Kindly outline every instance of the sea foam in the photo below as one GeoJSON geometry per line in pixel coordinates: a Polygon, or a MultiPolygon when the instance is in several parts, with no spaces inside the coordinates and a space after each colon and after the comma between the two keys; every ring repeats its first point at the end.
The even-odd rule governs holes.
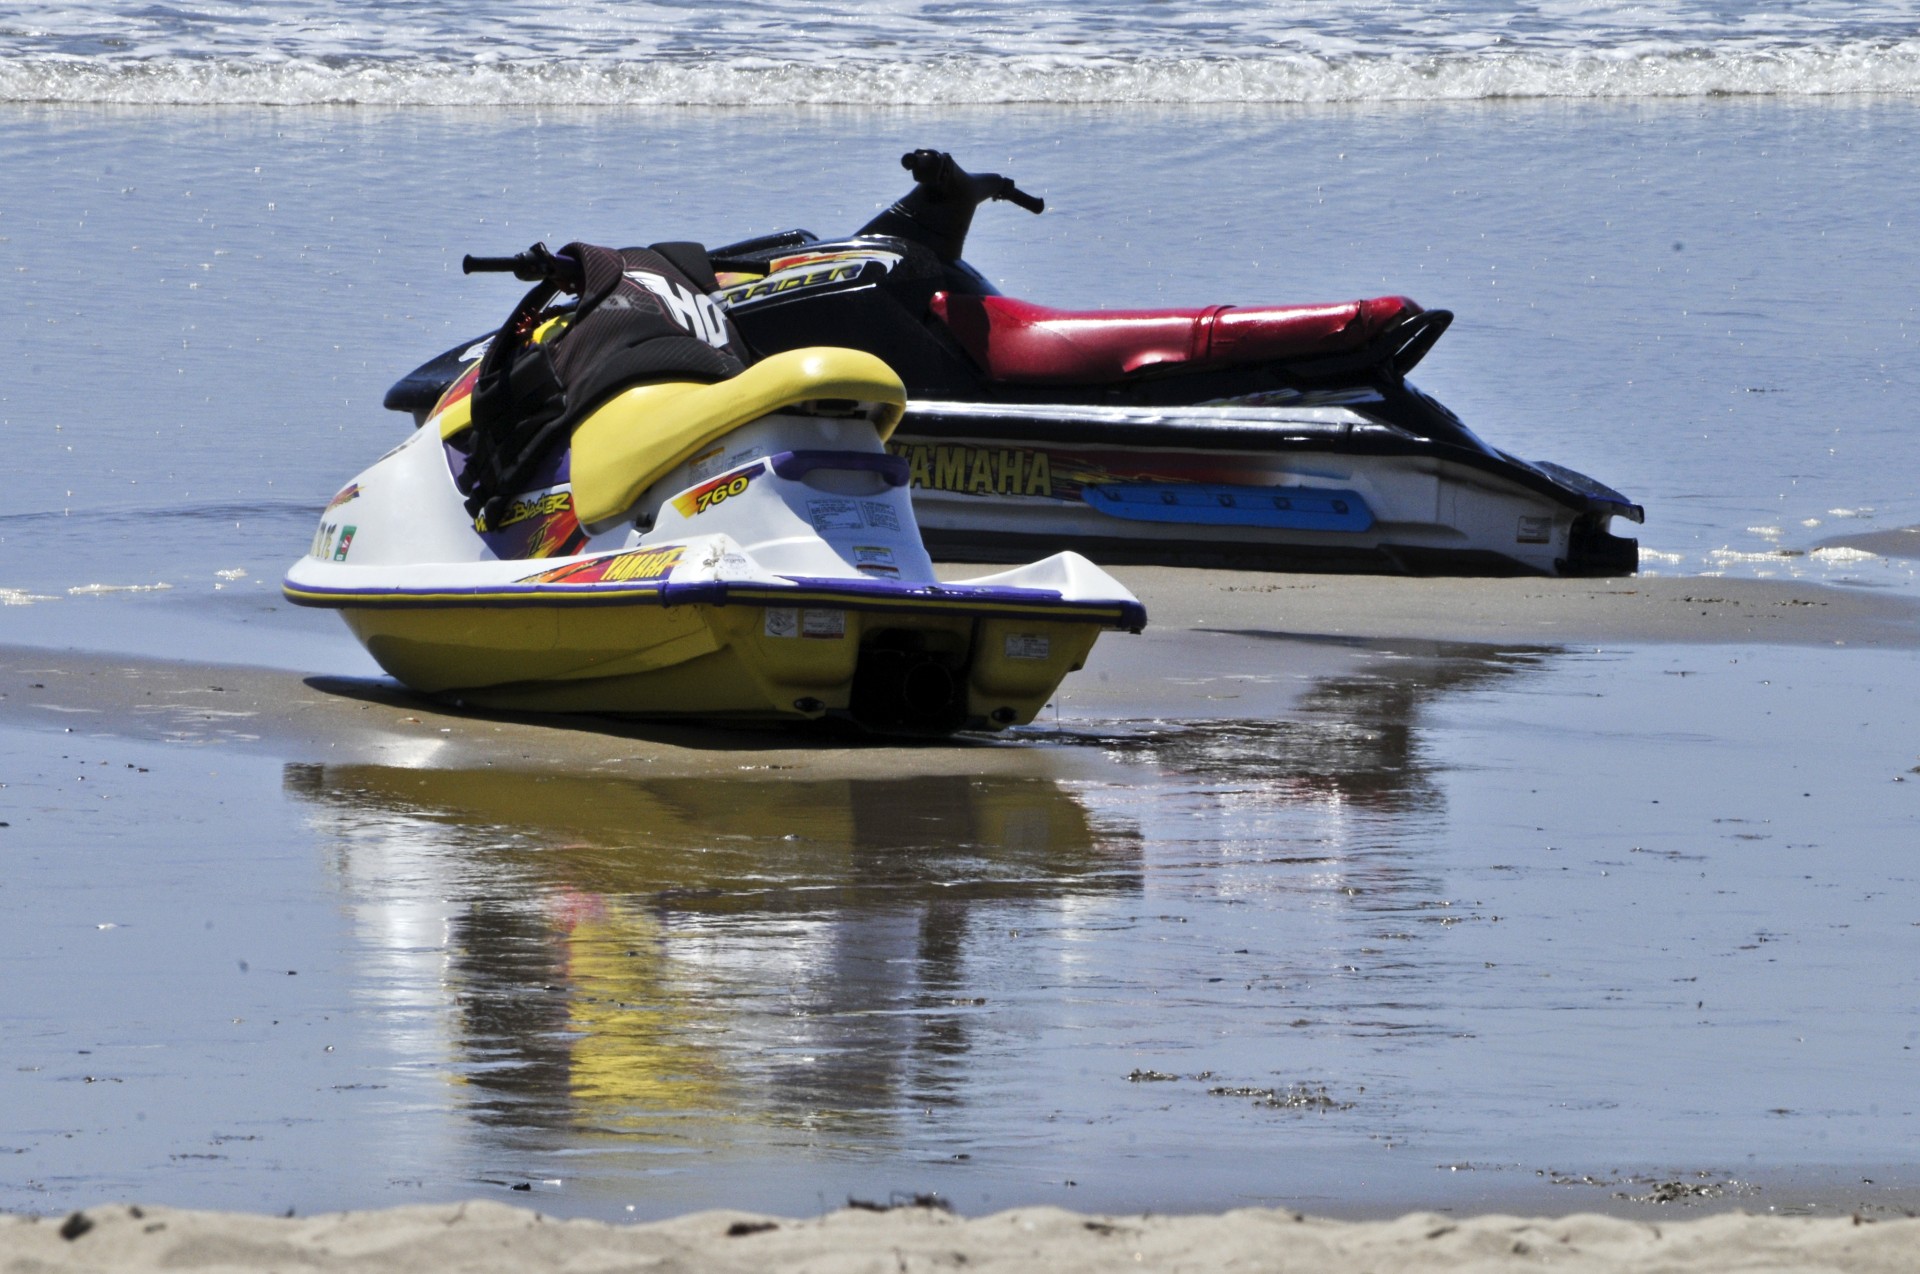
{"type": "Polygon", "coordinates": [[[961,54],[930,57],[856,55],[825,61],[745,59],[486,57],[461,60],[409,57],[160,56],[143,58],[0,57],[0,102],[166,105],[349,105],[487,107],[528,105],[749,107],[806,105],[931,106],[1015,104],[1288,104],[1563,99],[1661,99],[1751,96],[1913,95],[1920,92],[1920,41],[1733,50],[1682,46],[1536,51],[1330,55],[1298,52],[1239,55],[961,54]]]}

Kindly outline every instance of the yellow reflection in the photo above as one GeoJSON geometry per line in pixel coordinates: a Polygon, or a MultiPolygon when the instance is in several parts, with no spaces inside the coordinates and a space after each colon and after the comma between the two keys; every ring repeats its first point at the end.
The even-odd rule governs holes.
{"type": "MultiPolygon", "coordinates": [[[[814,1114],[891,1106],[927,1033],[937,1031],[943,1064],[966,1052],[967,1031],[926,1016],[925,1003],[949,1004],[988,926],[969,924],[978,906],[1056,902],[1076,894],[1140,888],[1138,832],[1097,823],[1074,796],[1050,780],[955,776],[819,781],[756,777],[650,779],[511,771],[352,766],[288,766],[286,786],[333,822],[354,889],[374,907],[411,889],[436,891],[446,902],[447,948],[415,979],[421,995],[439,995],[453,1062],[512,1119],[631,1128],[651,1115],[771,1111],[788,1081],[814,1114]],[[768,1055],[812,1051],[850,1063],[781,1076],[768,1055]],[[878,1026],[866,1009],[907,1009],[878,1026]]],[[[372,915],[361,926],[370,935],[388,930],[372,915]]]]}
{"type": "Polygon", "coordinates": [[[722,1104],[725,1074],[713,1050],[696,1043],[701,1015],[673,985],[660,923],[644,912],[592,894],[572,894],[559,899],[566,921],[556,936],[564,947],[564,968],[568,986],[568,1027],[573,1036],[569,1070],[570,1094],[577,1109],[593,1109],[616,1122],[629,1112],[702,1110],[722,1104]]]}

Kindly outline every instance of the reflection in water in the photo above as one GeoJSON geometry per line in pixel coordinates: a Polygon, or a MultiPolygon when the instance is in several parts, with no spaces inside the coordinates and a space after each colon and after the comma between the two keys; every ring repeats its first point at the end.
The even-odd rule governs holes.
{"type": "Polygon", "coordinates": [[[1133,1155],[1132,1124],[1114,1115],[1146,1092],[1125,1079],[1136,1068],[1218,1077],[1128,1115],[1226,1145],[1260,1131],[1240,1106],[1208,1095],[1208,1085],[1327,1084],[1344,1101],[1366,1089],[1369,1115],[1347,1123],[1391,1136],[1399,1125],[1374,1055],[1463,1035],[1458,988],[1473,978],[1451,927],[1481,917],[1450,896],[1444,748],[1426,737],[1422,717],[1436,699],[1496,684],[1544,661],[1542,655],[1464,646],[1273,644],[1273,665],[1322,670],[1262,720],[1117,722],[1054,743],[1105,751],[1114,781],[1080,783],[958,776],[801,782],[762,772],[679,779],[373,766],[288,766],[285,779],[339,849],[340,877],[372,960],[368,992],[405,1057],[458,1081],[456,1107],[481,1180],[537,1175],[614,1182],[690,1173],[684,1205],[705,1201],[700,1173],[800,1174],[799,1164],[967,1161],[980,1183],[1112,1134],[1101,1154],[1133,1155]]]}
{"type": "Polygon", "coordinates": [[[1443,1011],[1445,971],[1432,944],[1447,928],[1483,918],[1449,886],[1446,855],[1434,853],[1448,823],[1443,774],[1463,762],[1428,739],[1422,716],[1441,698],[1490,689],[1548,662],[1549,651],[1442,642],[1328,642],[1288,638],[1270,643],[1276,662],[1310,648],[1350,654],[1344,665],[1310,682],[1284,713],[1267,719],[1131,722],[1098,737],[1110,754],[1153,775],[1138,806],[1119,805],[1141,824],[1158,874],[1184,870],[1190,891],[1294,926],[1291,940],[1245,982],[1295,1020],[1361,1037],[1442,1036],[1462,1029],[1443,1011]]]}
{"type": "Polygon", "coordinates": [[[969,966],[993,955],[981,916],[1068,903],[1076,896],[1139,891],[1138,838],[1124,826],[1096,823],[1074,797],[1050,781],[953,777],[825,782],[736,779],[626,780],[478,770],[295,765],[287,767],[287,788],[324,809],[367,932],[415,958],[416,1011],[431,1015],[441,994],[453,1002],[444,1059],[475,1093],[474,1117],[515,1130],[618,1129],[671,1137],[673,1116],[738,1114],[782,1121],[861,1123],[952,1100],[978,1008],[969,966]],[[408,917],[436,892],[445,900],[443,940],[426,944],[408,917]]]}
{"type": "MultiPolygon", "coordinates": [[[[1214,720],[1155,724],[1104,740],[1116,753],[1166,769],[1212,779],[1252,781],[1274,799],[1322,801],[1400,815],[1434,810],[1440,800],[1431,763],[1420,743],[1417,724],[1423,707],[1442,696],[1480,689],[1543,663],[1548,652],[1427,641],[1333,643],[1355,653],[1354,669],[1317,679],[1306,689],[1288,715],[1265,720],[1214,720]]],[[[1274,659],[1285,660],[1288,649],[1317,644],[1297,637],[1274,641],[1274,659]]],[[[1242,636],[1274,639],[1274,634],[1248,633],[1242,636]]]]}

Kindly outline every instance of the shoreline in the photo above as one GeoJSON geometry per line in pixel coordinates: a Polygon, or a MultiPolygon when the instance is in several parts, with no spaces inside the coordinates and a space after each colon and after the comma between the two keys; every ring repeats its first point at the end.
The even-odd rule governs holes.
{"type": "Polygon", "coordinates": [[[1614,645],[1755,644],[1776,647],[1920,650],[1920,599],[1804,583],[1657,577],[1620,580],[1456,579],[1291,575],[1137,567],[1115,572],[1147,602],[1151,622],[1142,635],[1105,634],[1084,669],[1061,685],[1055,712],[1009,734],[920,742],[823,732],[472,711],[413,695],[384,678],[319,675],[255,664],[152,659],[115,652],[0,644],[0,725],[112,734],[155,741],[257,745],[288,759],[392,761],[438,767],[496,765],[604,774],[862,777],[883,748],[891,774],[1033,775],[1073,780],[1106,772],[1097,748],[1081,747],[1076,725],[1100,732],[1113,723],[1255,717],[1284,710],[1301,674],[1384,650],[1481,656],[1614,645]]]}
{"type": "Polygon", "coordinates": [[[1399,577],[1183,570],[1163,567],[1131,567],[1112,571],[1148,604],[1150,634],[1158,627],[1262,632],[1266,634],[1371,640],[1402,639],[1501,645],[1748,643],[1776,645],[1858,645],[1920,649],[1920,600],[1875,589],[1798,581],[1651,575],[1598,579],[1399,577]]]}
{"type": "Polygon", "coordinates": [[[263,1270],[293,1267],[319,1270],[398,1271],[457,1269],[491,1274],[528,1268],[747,1271],[976,1269],[1006,1272],[1138,1270],[1404,1271],[1435,1270],[1707,1271],[1844,1269],[1858,1274],[1911,1269],[1920,1220],[1873,1221],[1859,1216],[1814,1219],[1727,1213],[1697,1219],[1640,1221],[1584,1213],[1546,1220],[1491,1214],[1463,1220],[1427,1211],[1369,1223],[1332,1221],[1274,1209],[1240,1209],[1213,1216],[1095,1216],[1035,1206],[965,1220],[928,1207],[849,1208],[804,1221],[716,1209],[636,1226],[554,1218],[503,1204],[479,1201],[294,1218],[114,1205],[51,1218],[0,1217],[0,1270],[263,1270]]]}

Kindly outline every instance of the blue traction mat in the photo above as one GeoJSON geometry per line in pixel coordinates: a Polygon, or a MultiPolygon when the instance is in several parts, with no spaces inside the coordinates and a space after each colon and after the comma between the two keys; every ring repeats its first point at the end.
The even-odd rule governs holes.
{"type": "Polygon", "coordinates": [[[1261,487],[1234,485],[1141,482],[1087,485],[1081,494],[1087,504],[1105,514],[1127,520],[1208,525],[1228,525],[1336,532],[1363,532],[1373,527],[1373,514],[1359,494],[1350,490],[1301,487],[1261,487]]]}

